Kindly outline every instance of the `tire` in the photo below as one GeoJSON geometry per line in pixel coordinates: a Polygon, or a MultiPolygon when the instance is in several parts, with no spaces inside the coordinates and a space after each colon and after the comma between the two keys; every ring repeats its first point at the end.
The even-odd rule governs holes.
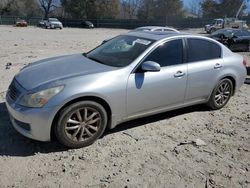
{"type": "Polygon", "coordinates": [[[73,104],[67,107],[60,112],[58,121],[55,127],[55,133],[56,137],[60,143],[69,148],[79,148],[88,146],[95,142],[103,133],[106,128],[108,119],[107,114],[103,106],[96,102],[92,101],[82,101],[73,104]]]}
{"type": "Polygon", "coordinates": [[[220,109],[226,105],[231,97],[233,93],[233,84],[231,80],[226,78],[227,79],[224,79],[220,80],[214,89],[211,95],[207,104],[211,109],[215,110],[220,109]],[[224,87],[224,91],[223,89],[224,87]]]}
{"type": "Polygon", "coordinates": [[[250,50],[249,46],[250,48],[249,44],[245,44],[244,52],[245,50],[245,52],[249,52],[249,48],[250,50]]]}
{"type": "Polygon", "coordinates": [[[210,29],[210,34],[216,31],[216,30],[217,29],[214,28],[210,29]]]}

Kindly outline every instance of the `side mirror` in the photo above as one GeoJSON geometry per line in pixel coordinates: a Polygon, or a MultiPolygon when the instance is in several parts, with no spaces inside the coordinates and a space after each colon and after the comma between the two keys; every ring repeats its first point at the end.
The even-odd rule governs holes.
{"type": "Polygon", "coordinates": [[[107,42],[109,40],[103,40],[101,44],[103,44],[107,42]]]}
{"type": "Polygon", "coordinates": [[[148,72],[146,71],[151,72],[159,72],[161,68],[159,64],[155,62],[151,61],[145,61],[147,62],[143,62],[141,68],[143,71],[148,72]]]}

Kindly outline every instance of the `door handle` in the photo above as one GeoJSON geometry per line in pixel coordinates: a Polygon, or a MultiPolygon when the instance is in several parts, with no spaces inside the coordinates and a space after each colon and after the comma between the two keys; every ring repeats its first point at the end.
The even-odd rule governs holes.
{"type": "Polygon", "coordinates": [[[178,77],[176,78],[182,77],[186,74],[185,73],[181,71],[177,71],[177,73],[173,75],[175,76],[173,77],[178,77]]]}
{"type": "Polygon", "coordinates": [[[216,63],[214,67],[214,69],[218,69],[222,67],[223,66],[219,63],[216,63]]]}

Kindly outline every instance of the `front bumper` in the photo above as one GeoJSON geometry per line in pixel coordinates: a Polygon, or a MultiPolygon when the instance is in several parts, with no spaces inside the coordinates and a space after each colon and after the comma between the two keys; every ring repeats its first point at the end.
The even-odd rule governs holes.
{"type": "Polygon", "coordinates": [[[53,121],[54,118],[56,114],[56,107],[52,108],[31,108],[23,107],[11,101],[11,99],[6,96],[6,104],[10,117],[11,122],[14,127],[18,132],[27,137],[35,140],[42,141],[50,141],[51,137],[51,128],[53,121]]]}
{"type": "Polygon", "coordinates": [[[51,24],[51,28],[55,28],[53,29],[58,28],[63,28],[63,26],[59,24],[51,24]]]}

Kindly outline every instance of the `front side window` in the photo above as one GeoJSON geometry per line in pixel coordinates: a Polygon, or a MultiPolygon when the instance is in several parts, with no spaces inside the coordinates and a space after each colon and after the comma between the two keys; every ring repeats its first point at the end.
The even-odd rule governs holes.
{"type": "Polygon", "coordinates": [[[188,45],[188,53],[187,51],[188,62],[192,62],[199,61],[207,60],[221,58],[221,47],[217,44],[216,43],[201,39],[187,39],[188,45]]]}
{"type": "Polygon", "coordinates": [[[145,61],[153,61],[160,64],[161,67],[169,66],[174,65],[181,64],[183,61],[183,46],[182,39],[177,39],[179,40],[173,40],[165,43],[156,48],[146,59],[145,61]]]}
{"type": "Polygon", "coordinates": [[[86,54],[86,57],[95,61],[109,66],[120,67],[124,67],[130,64],[141,54],[148,48],[153,44],[154,40],[141,38],[140,37],[130,36],[119,36],[112,39],[101,45],[95,49],[86,54]]]}

